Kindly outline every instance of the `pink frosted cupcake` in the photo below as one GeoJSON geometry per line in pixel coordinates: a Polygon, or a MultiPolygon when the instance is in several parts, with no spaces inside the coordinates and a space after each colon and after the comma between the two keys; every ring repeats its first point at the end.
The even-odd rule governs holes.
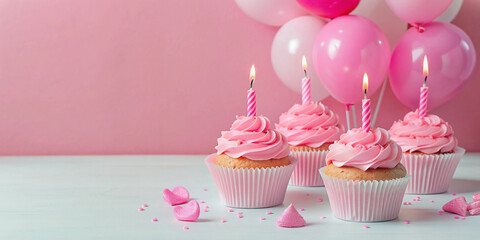
{"type": "Polygon", "coordinates": [[[465,150],[457,146],[457,140],[453,135],[453,129],[449,124],[439,117],[432,114],[428,114],[420,118],[417,111],[406,114],[403,120],[395,122],[389,130],[393,140],[397,142],[401,147],[403,152],[402,164],[406,167],[408,173],[412,176],[412,180],[408,186],[406,192],[413,194],[430,194],[446,192],[459,161],[465,152],[465,150]]]}
{"type": "Polygon", "coordinates": [[[400,162],[402,156],[401,149],[395,142],[390,140],[388,132],[384,129],[379,128],[368,131],[356,128],[341,135],[340,139],[330,146],[330,151],[325,158],[327,166],[319,169],[325,184],[333,214],[338,218],[349,221],[370,222],[391,220],[397,218],[408,182],[410,177],[400,162]]]}
{"type": "Polygon", "coordinates": [[[233,123],[230,131],[223,131],[221,137],[218,138],[217,153],[207,157],[206,162],[217,186],[221,200],[223,204],[230,207],[247,208],[259,208],[275,206],[283,203],[284,198],[289,179],[294,169],[297,162],[295,158],[289,155],[289,148],[285,137],[277,131],[270,129],[270,121],[265,116],[257,116],[249,117],[241,116],[233,123]]]}
{"type": "Polygon", "coordinates": [[[280,116],[279,122],[276,126],[276,130],[285,135],[288,141],[292,155],[298,159],[298,163],[294,171],[290,180],[290,184],[298,186],[323,186],[324,184],[320,175],[318,169],[325,166],[325,158],[328,152],[328,147],[336,140],[337,140],[344,131],[344,127],[339,124],[338,115],[319,102],[309,102],[305,104],[296,104],[280,116]]]}

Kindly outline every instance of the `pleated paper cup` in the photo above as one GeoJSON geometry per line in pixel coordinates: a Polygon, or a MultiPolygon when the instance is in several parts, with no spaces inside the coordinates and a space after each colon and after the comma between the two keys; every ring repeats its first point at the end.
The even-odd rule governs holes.
{"type": "Polygon", "coordinates": [[[407,171],[412,177],[412,178],[406,189],[406,194],[431,194],[442,193],[447,191],[454,173],[459,162],[466,150],[458,146],[454,153],[436,154],[416,154],[404,153],[401,162],[405,167],[407,171]]]}
{"type": "Polygon", "coordinates": [[[215,164],[216,154],[211,154],[204,159],[217,187],[222,204],[229,207],[240,208],[263,208],[276,206],[282,204],[284,199],[289,180],[296,165],[297,161],[295,157],[290,155],[291,164],[286,166],[266,168],[244,169],[237,169],[221,166],[215,164]]]}
{"type": "Polygon", "coordinates": [[[320,169],[327,193],[332,211],[335,217],[343,220],[359,222],[373,222],[393,220],[398,217],[406,187],[410,178],[408,174],[405,177],[391,180],[359,181],[341,179],[327,176],[324,172],[324,167],[320,169]]]}
{"type": "Polygon", "coordinates": [[[290,185],[301,186],[324,186],[322,178],[318,170],[326,165],[325,159],[328,152],[328,150],[321,151],[291,151],[291,155],[297,158],[298,162],[296,166],[290,179],[290,185]]]}

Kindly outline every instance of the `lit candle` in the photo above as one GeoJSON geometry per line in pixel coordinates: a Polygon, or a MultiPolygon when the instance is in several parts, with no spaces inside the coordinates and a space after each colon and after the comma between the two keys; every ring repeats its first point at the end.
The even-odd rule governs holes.
{"type": "Polygon", "coordinates": [[[302,67],[305,74],[305,76],[302,80],[302,104],[306,104],[310,102],[311,100],[311,87],[310,80],[307,76],[307,64],[305,56],[303,56],[302,61],[302,67]]]}
{"type": "Polygon", "coordinates": [[[366,73],[365,72],[363,79],[363,86],[364,98],[362,101],[362,129],[367,132],[370,131],[370,118],[371,108],[370,99],[367,99],[368,79],[368,77],[366,73]]]}
{"type": "Polygon", "coordinates": [[[250,117],[256,116],[256,99],[255,92],[253,89],[253,83],[255,79],[255,69],[254,65],[252,65],[250,73],[250,89],[248,90],[247,99],[247,116],[250,117]]]}
{"type": "Polygon", "coordinates": [[[420,94],[420,98],[419,109],[418,114],[420,118],[424,117],[426,115],[427,111],[428,90],[428,88],[426,85],[427,78],[429,74],[427,57],[425,54],[423,64],[423,75],[425,76],[424,80],[423,85],[421,88],[420,94]]]}

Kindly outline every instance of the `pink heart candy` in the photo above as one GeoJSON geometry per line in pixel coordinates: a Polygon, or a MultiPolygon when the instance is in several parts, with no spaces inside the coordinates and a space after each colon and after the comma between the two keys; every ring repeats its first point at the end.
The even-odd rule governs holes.
{"type": "Polygon", "coordinates": [[[474,201],[476,202],[472,202],[468,204],[467,209],[467,210],[471,210],[476,208],[480,208],[480,201],[474,201]]]}
{"type": "Polygon", "coordinates": [[[173,206],[176,205],[182,204],[187,202],[189,198],[189,194],[188,190],[181,186],[177,186],[179,187],[175,187],[171,192],[169,189],[164,189],[163,194],[164,200],[169,204],[173,206]]]}
{"type": "Polygon", "coordinates": [[[458,197],[450,201],[443,206],[442,209],[447,212],[455,213],[462,216],[466,216],[467,214],[467,203],[465,197],[461,196],[463,197],[458,197]]]}
{"type": "Polygon", "coordinates": [[[306,225],[306,223],[304,219],[298,212],[293,205],[294,204],[290,204],[290,206],[278,217],[277,222],[276,222],[278,226],[283,227],[291,228],[296,227],[302,227],[306,225]]]}
{"type": "Polygon", "coordinates": [[[193,200],[189,202],[184,206],[185,207],[179,206],[174,207],[173,212],[174,215],[177,220],[184,221],[193,221],[197,220],[200,214],[200,208],[198,202],[194,200],[193,200]]]}

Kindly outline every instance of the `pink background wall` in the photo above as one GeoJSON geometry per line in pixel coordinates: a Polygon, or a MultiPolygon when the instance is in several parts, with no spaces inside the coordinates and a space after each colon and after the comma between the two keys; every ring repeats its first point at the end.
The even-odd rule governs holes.
{"type": "MultiPolygon", "coordinates": [[[[257,23],[243,14],[233,1],[157,0],[94,0],[72,1],[4,0],[0,4],[0,155],[88,154],[180,154],[211,153],[221,130],[228,129],[236,114],[244,114],[250,64],[255,63],[257,70],[257,111],[277,121],[279,114],[300,100],[300,96],[283,86],[276,76],[270,62],[270,47],[277,29],[257,23]]],[[[472,151],[480,151],[480,100],[478,92],[480,88],[480,69],[478,65],[470,82],[460,95],[434,111],[452,124],[461,145],[472,151]]],[[[462,9],[454,22],[471,36],[480,57],[480,0],[465,0],[462,9]]],[[[379,125],[388,128],[394,120],[401,118],[409,109],[402,106],[388,89],[380,113],[379,125]]],[[[338,112],[344,122],[343,106],[329,97],[323,102],[338,112]]]]}

